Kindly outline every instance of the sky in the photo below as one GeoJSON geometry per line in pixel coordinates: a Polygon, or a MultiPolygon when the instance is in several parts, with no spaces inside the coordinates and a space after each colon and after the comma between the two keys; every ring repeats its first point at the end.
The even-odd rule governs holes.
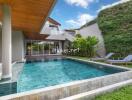
{"type": "Polygon", "coordinates": [[[130,0],[57,0],[57,1],[54,8],[53,9],[52,13],[51,11],[50,17],[51,17],[57,21],[61,24],[61,28],[64,29],[70,29],[79,28],[81,26],[94,19],[98,16],[98,13],[102,10],[118,4],[121,3],[123,3],[130,0]]]}

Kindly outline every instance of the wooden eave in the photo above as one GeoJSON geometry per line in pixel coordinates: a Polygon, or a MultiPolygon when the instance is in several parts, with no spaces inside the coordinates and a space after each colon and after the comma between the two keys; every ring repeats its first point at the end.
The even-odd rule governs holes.
{"type": "Polygon", "coordinates": [[[0,0],[0,21],[2,21],[2,5],[6,4],[10,6],[11,8],[11,16],[12,24],[12,28],[16,30],[20,30],[27,34],[31,35],[32,34],[39,34],[51,10],[56,0],[0,0]]]}

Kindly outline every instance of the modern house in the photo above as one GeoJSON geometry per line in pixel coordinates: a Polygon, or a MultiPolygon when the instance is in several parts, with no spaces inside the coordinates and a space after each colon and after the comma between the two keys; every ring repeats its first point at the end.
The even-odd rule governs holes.
{"type": "Polygon", "coordinates": [[[65,31],[60,30],[60,28],[61,24],[55,20],[49,17],[48,16],[50,11],[54,5],[55,1],[55,0],[46,1],[47,3],[43,2],[43,0],[39,1],[29,1],[32,2],[28,4],[26,0],[20,1],[15,0],[13,1],[9,2],[0,1],[1,8],[0,11],[1,26],[0,27],[0,61],[2,64],[2,70],[0,70],[1,73],[3,78],[7,78],[12,76],[12,71],[11,73],[12,67],[12,62],[21,61],[23,61],[27,56],[27,58],[32,56],[37,57],[35,56],[55,55],[61,55],[63,51],[67,50],[71,42],[73,41],[76,34],[79,33],[84,37],[91,36],[97,36],[97,39],[98,37],[100,41],[99,45],[100,49],[98,52],[101,56],[105,55],[104,52],[104,48],[103,41],[100,30],[96,24],[77,30],[63,30],[65,31]],[[37,5],[37,9],[33,8],[37,5]],[[40,10],[39,12],[36,10],[40,10]],[[39,3],[42,2],[42,4],[39,3]]]}
{"type": "Polygon", "coordinates": [[[59,54],[61,54],[62,48],[62,41],[66,40],[63,38],[58,38],[58,35],[60,35],[60,31],[59,26],[60,26],[62,25],[53,19],[49,17],[48,17],[46,22],[40,34],[41,36],[37,38],[35,37],[25,36],[25,51],[26,49],[25,54],[27,56],[34,56],[38,55],[36,56],[44,55],[59,54]],[[45,35],[46,35],[46,38],[40,37],[44,35],[45,35]],[[54,38],[54,34],[56,38],[57,37],[56,39],[54,38]]]}
{"type": "MultiPolygon", "coordinates": [[[[132,85],[132,69],[120,66],[112,65],[100,62],[95,62],[88,58],[62,56],[62,52],[68,51],[69,54],[74,53],[75,50],[82,51],[80,52],[87,55],[88,53],[92,55],[89,51],[93,50],[89,44],[94,43],[90,41],[89,42],[85,39],[79,38],[79,48],[74,50],[70,48],[72,40],[74,41],[76,34],[81,34],[81,36],[85,38],[89,36],[96,36],[99,40],[97,53],[101,56],[105,56],[105,51],[103,39],[101,31],[96,23],[88,24],[85,26],[78,29],[72,30],[66,30],[62,31],[60,28],[61,24],[52,18],[48,17],[57,0],[0,0],[0,100],[57,100],[61,99],[66,100],[93,99],[99,95],[116,90],[126,85],[132,85]],[[81,50],[83,47],[87,47],[88,50],[81,50]],[[84,44],[84,40],[86,40],[84,44]]],[[[122,61],[129,62],[131,63],[132,55],[130,55],[122,61]]],[[[114,61],[120,61],[122,60],[111,60],[114,61]]]]}
{"type": "MultiPolygon", "coordinates": [[[[27,49],[25,49],[24,47],[28,48],[27,47],[28,43],[28,40],[42,40],[49,36],[50,35],[44,34],[42,34],[42,31],[49,14],[54,5],[56,1],[57,0],[45,0],[47,1],[41,0],[1,0],[0,3],[1,8],[0,9],[0,19],[1,23],[0,30],[0,62],[2,63],[2,67],[0,71],[1,74],[2,72],[2,78],[11,78],[12,76],[12,62],[16,61],[20,61],[24,60],[25,54],[27,54],[27,49]],[[26,44],[25,42],[26,40],[26,44]]],[[[56,27],[54,25],[50,25],[51,29],[52,28],[56,27]]],[[[52,22],[52,18],[47,20],[51,20],[52,22]]]]}
{"type": "MultiPolygon", "coordinates": [[[[61,55],[63,51],[67,48],[71,41],[73,41],[74,36],[71,34],[66,33],[66,31],[61,31],[60,28],[61,24],[55,20],[49,17],[48,16],[49,12],[54,4],[55,1],[53,0],[52,2],[48,3],[49,7],[50,8],[40,8],[40,10],[44,10],[48,13],[42,12],[43,13],[39,12],[39,13],[36,11],[34,12],[30,11],[26,11],[26,7],[32,4],[21,6],[18,7],[18,6],[26,2],[24,1],[19,2],[15,1],[14,5],[10,4],[11,6],[4,5],[0,15],[1,19],[3,18],[3,20],[1,20],[0,32],[0,61],[2,65],[2,67],[0,71],[2,73],[2,77],[5,78],[11,77],[11,72],[12,67],[11,67],[13,62],[19,61],[24,61],[26,57],[27,58],[32,58],[40,56],[45,57],[43,56],[52,55],[61,55]],[[4,23],[8,24],[6,25],[8,26],[4,26],[4,23]],[[41,14],[36,16],[36,13],[41,14]],[[5,16],[2,16],[2,12],[3,14],[5,16]],[[28,12],[30,14],[27,16],[28,12]],[[48,15],[45,16],[45,13],[46,14],[48,15]],[[43,23],[40,25],[38,24],[43,23]],[[44,14],[43,17],[42,14],[43,14],[44,14]],[[14,8],[17,7],[19,8],[14,8]],[[20,12],[22,11],[23,13],[20,12]],[[11,15],[12,12],[12,17],[11,15]],[[7,33],[2,33],[5,32],[7,33]],[[9,33],[10,31],[10,35],[9,33]]],[[[31,2],[34,4],[31,6],[38,6],[39,4],[39,2],[35,1],[37,2],[31,2]]],[[[33,10],[33,8],[29,8],[29,10],[33,10]]]]}

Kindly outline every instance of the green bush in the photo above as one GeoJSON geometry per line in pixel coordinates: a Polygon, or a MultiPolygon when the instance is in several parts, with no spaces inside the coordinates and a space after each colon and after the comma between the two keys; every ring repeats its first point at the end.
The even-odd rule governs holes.
{"type": "Polygon", "coordinates": [[[85,38],[79,36],[78,38],[78,35],[74,41],[73,41],[72,45],[72,49],[77,50],[73,53],[72,51],[72,54],[75,54],[77,56],[82,56],[93,57],[95,53],[95,47],[98,42],[98,39],[96,37],[92,37],[88,36],[89,37],[85,38]]]}
{"type": "Polygon", "coordinates": [[[112,52],[114,52],[120,54],[121,56],[125,56],[129,54],[132,54],[132,1],[129,1],[129,2],[115,6],[111,8],[109,8],[105,10],[101,11],[97,19],[97,21],[102,32],[103,33],[105,45],[107,53],[112,52]]]}

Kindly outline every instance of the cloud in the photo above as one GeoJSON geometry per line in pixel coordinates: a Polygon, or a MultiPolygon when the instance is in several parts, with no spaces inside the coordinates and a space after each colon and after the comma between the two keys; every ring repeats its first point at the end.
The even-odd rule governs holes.
{"type": "Polygon", "coordinates": [[[78,6],[85,8],[87,8],[89,4],[97,0],[65,0],[68,4],[78,6]]]}
{"type": "Polygon", "coordinates": [[[96,11],[99,12],[105,9],[112,7],[116,5],[130,1],[131,0],[120,0],[120,1],[110,4],[103,6],[98,10],[96,11]]]}
{"type": "Polygon", "coordinates": [[[66,21],[66,23],[70,25],[72,28],[76,28],[81,26],[94,19],[96,17],[89,14],[85,13],[84,14],[80,14],[76,19],[71,19],[66,21]]]}

